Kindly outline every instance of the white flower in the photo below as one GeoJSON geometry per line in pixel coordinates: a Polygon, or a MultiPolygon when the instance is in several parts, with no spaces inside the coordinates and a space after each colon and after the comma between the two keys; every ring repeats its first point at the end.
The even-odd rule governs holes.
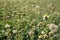
{"type": "Polygon", "coordinates": [[[52,23],[53,24],[49,24],[49,28],[51,31],[52,32],[57,32],[58,26],[52,23]]]}
{"type": "Polygon", "coordinates": [[[41,31],[41,34],[45,34],[45,32],[43,31],[41,31]]]}
{"type": "Polygon", "coordinates": [[[47,19],[48,17],[49,19],[49,15],[46,14],[43,16],[43,20],[47,19]]]}
{"type": "Polygon", "coordinates": [[[29,31],[29,35],[31,35],[35,33],[33,31],[29,31]]]}
{"type": "Polygon", "coordinates": [[[32,26],[35,28],[37,26],[32,26]]]}
{"type": "Polygon", "coordinates": [[[39,22],[37,25],[37,26],[44,25],[43,22],[39,22]]]}
{"type": "Polygon", "coordinates": [[[13,30],[13,34],[15,34],[17,31],[18,30],[13,30]]]}
{"type": "Polygon", "coordinates": [[[6,7],[6,4],[4,4],[4,7],[6,7]]]}
{"type": "Polygon", "coordinates": [[[52,3],[51,3],[47,5],[47,7],[51,7],[52,5],[52,3]]]}
{"type": "Polygon", "coordinates": [[[43,35],[41,35],[37,37],[42,38],[43,38],[43,35]]]}
{"type": "Polygon", "coordinates": [[[20,20],[21,19],[16,20],[19,22],[20,20]]]}
{"type": "Polygon", "coordinates": [[[10,27],[10,25],[8,24],[6,24],[5,27],[6,28],[10,27]]]}
{"type": "Polygon", "coordinates": [[[51,5],[46,5],[49,7],[51,5]]]}
{"type": "Polygon", "coordinates": [[[43,35],[45,39],[47,37],[49,36],[46,34],[43,35]]]}
{"type": "Polygon", "coordinates": [[[39,5],[37,5],[36,8],[39,8],[39,5]]]}
{"type": "Polygon", "coordinates": [[[36,19],[31,20],[34,22],[35,20],[36,19]]]}
{"type": "Polygon", "coordinates": [[[21,17],[23,17],[22,14],[21,17]]]}

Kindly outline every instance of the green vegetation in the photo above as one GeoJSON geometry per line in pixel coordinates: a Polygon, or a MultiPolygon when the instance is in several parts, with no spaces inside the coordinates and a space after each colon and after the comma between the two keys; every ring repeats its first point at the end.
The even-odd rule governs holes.
{"type": "Polygon", "coordinates": [[[60,28],[59,30],[60,26],[60,0],[0,0],[0,40],[60,40],[60,28]]]}

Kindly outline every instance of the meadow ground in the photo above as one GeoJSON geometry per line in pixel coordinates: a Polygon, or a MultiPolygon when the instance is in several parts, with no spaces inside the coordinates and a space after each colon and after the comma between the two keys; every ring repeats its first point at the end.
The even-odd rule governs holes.
{"type": "Polygon", "coordinates": [[[0,0],[0,40],[60,40],[60,0],[0,0]]]}

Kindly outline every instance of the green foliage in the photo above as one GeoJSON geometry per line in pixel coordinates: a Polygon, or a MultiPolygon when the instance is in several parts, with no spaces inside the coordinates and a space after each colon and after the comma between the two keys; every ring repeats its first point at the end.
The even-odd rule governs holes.
{"type": "Polygon", "coordinates": [[[60,38],[60,28],[59,30],[60,26],[60,7],[59,3],[60,5],[60,0],[0,0],[0,40],[60,40],[59,36],[60,38]],[[48,24],[51,24],[52,23],[58,26],[57,32],[56,32],[50,36],[50,34],[49,34],[51,30],[49,28],[48,24]],[[45,31],[42,33],[40,32],[45,31]]]}

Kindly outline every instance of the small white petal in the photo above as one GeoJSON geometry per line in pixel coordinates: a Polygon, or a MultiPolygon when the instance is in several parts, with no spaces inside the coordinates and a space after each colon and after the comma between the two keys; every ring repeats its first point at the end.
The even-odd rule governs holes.
{"type": "Polygon", "coordinates": [[[42,30],[41,34],[45,34],[44,30],[43,32],[42,30]]]}

